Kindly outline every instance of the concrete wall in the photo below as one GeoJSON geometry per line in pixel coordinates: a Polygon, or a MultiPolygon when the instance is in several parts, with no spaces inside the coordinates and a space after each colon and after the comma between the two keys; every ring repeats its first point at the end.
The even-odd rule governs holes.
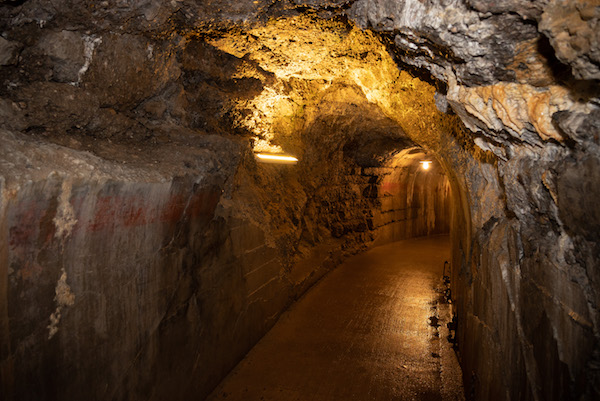
{"type": "Polygon", "coordinates": [[[429,170],[423,170],[418,159],[413,158],[411,163],[402,164],[387,169],[386,173],[378,186],[378,198],[381,207],[374,209],[373,223],[376,230],[374,245],[377,245],[414,237],[449,233],[452,219],[452,201],[450,185],[445,173],[442,168],[436,161],[429,170]]]}

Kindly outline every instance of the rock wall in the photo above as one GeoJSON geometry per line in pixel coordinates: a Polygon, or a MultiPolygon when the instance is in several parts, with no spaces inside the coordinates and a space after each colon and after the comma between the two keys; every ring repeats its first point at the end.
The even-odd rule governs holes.
{"type": "MultiPolygon", "coordinates": [[[[578,210],[589,193],[581,190],[581,185],[591,188],[589,177],[596,174],[594,169],[576,177],[568,172],[569,163],[595,164],[596,156],[560,150],[553,146],[539,154],[523,152],[506,164],[499,163],[498,182],[488,181],[505,189],[497,194],[505,200],[506,209],[489,213],[475,228],[470,260],[466,252],[455,256],[454,266],[462,266],[454,275],[459,325],[458,335],[468,389],[474,399],[561,399],[594,398],[597,391],[596,362],[597,355],[594,323],[596,314],[595,259],[597,240],[587,241],[571,230],[561,215],[570,215],[573,209],[578,210]],[[556,183],[569,181],[568,194],[575,203],[566,203],[557,196],[556,183]],[[574,162],[572,157],[579,158],[579,162],[574,162]]],[[[584,206],[590,219],[579,227],[587,231],[590,224],[595,227],[596,206],[584,206]]],[[[479,187],[470,202],[476,203],[486,191],[479,187]]]]}
{"type": "MultiPolygon", "coordinates": [[[[431,210],[422,210],[440,188],[425,181],[415,184],[414,169],[361,167],[354,159],[353,144],[328,148],[308,140],[307,151],[315,157],[296,166],[258,165],[243,140],[205,135],[171,135],[168,145],[146,146],[132,159],[127,145],[106,142],[98,152],[110,159],[27,135],[2,131],[0,231],[5,239],[1,248],[2,267],[2,390],[9,400],[95,399],[183,399],[207,394],[275,322],[282,311],[345,256],[364,248],[391,225],[376,220],[393,205],[404,205],[408,213],[401,222],[407,228],[387,235],[386,241],[438,230],[449,223],[433,225],[431,210]],[[408,192],[412,194],[412,202],[397,200],[408,192]]],[[[328,128],[346,120],[344,108],[327,116],[328,128]]],[[[308,124],[306,136],[322,135],[313,122],[308,124]]]]}
{"type": "MultiPolygon", "coordinates": [[[[269,326],[286,305],[344,256],[380,238],[423,231],[433,221],[425,212],[417,224],[388,224],[385,191],[391,161],[398,150],[419,146],[438,160],[451,188],[452,206],[435,206],[435,220],[450,214],[453,243],[453,288],[457,317],[457,340],[469,397],[481,400],[596,399],[600,393],[599,300],[600,213],[596,203],[600,165],[599,7],[596,1],[462,0],[305,1],[163,2],[153,0],[89,2],[25,0],[0,4],[0,117],[3,129],[1,227],[0,261],[1,361],[3,393],[18,399],[78,398],[90,387],[101,397],[158,399],[206,393],[269,326]],[[297,168],[257,165],[250,150],[286,151],[301,157],[297,168]],[[107,369],[107,377],[85,374],[95,359],[107,369]],[[44,372],[32,388],[22,383],[40,370],[44,372]],[[106,277],[90,283],[87,274],[106,277]]],[[[447,193],[441,177],[433,185],[447,193]]],[[[411,176],[398,173],[398,183],[411,176]]]]}
{"type": "MultiPolygon", "coordinates": [[[[257,165],[252,157],[237,165],[220,159],[227,150],[236,151],[236,144],[212,137],[222,154],[206,150],[207,143],[196,142],[193,148],[174,143],[170,149],[197,163],[197,169],[169,166],[162,152],[149,155],[148,164],[131,165],[129,161],[108,161],[91,155],[3,131],[1,227],[6,240],[2,245],[3,287],[3,391],[9,399],[180,399],[208,393],[274,322],[287,305],[348,254],[354,252],[379,234],[372,217],[381,199],[397,203],[389,193],[383,199],[371,194],[373,175],[358,166],[335,175],[341,178],[311,194],[301,179],[304,173],[288,166],[257,165]],[[205,166],[212,163],[220,173],[208,173],[205,166]]],[[[423,183],[414,195],[409,226],[424,227],[418,217],[428,215],[418,207],[423,204],[423,183]]],[[[387,178],[382,188],[407,184],[387,178]]],[[[422,233],[416,229],[401,232],[403,236],[422,233]]]]}
{"type": "Polygon", "coordinates": [[[590,202],[596,197],[593,181],[598,175],[599,142],[598,109],[598,37],[599,3],[592,1],[430,1],[398,1],[380,2],[360,1],[353,3],[349,14],[362,26],[381,32],[393,41],[392,50],[403,63],[427,70],[432,76],[448,85],[436,95],[436,103],[441,110],[451,109],[461,117],[477,147],[494,155],[496,160],[484,159],[466,148],[475,157],[470,161],[452,151],[440,152],[453,171],[453,191],[461,200],[455,206],[453,295],[456,299],[459,347],[468,397],[483,400],[533,400],[596,399],[600,391],[598,379],[598,287],[597,283],[598,245],[598,207],[590,202]]]}
{"type": "MultiPolygon", "coordinates": [[[[204,383],[216,374],[205,365],[193,366],[196,356],[223,350],[210,347],[216,330],[227,333],[228,322],[213,317],[227,314],[220,310],[226,306],[213,303],[211,299],[218,298],[218,288],[211,285],[207,278],[220,277],[222,286],[231,285],[233,273],[208,275],[199,270],[199,260],[208,263],[213,222],[226,176],[232,167],[221,164],[215,155],[193,149],[185,149],[186,155],[200,165],[214,163],[223,169],[220,173],[207,176],[190,174],[182,164],[181,169],[156,168],[153,163],[165,156],[155,154],[149,165],[139,166],[107,161],[89,154],[39,142],[3,131],[0,228],[4,239],[1,246],[2,264],[2,390],[7,399],[96,399],[163,398],[167,394],[181,394],[190,390],[179,378],[182,368],[204,383]],[[181,342],[190,337],[203,338],[189,348],[181,347],[181,342]],[[158,388],[153,384],[161,376],[166,386],[158,388]]],[[[214,268],[228,271],[225,260],[214,268]]],[[[221,140],[220,147],[236,149],[221,140]]]]}

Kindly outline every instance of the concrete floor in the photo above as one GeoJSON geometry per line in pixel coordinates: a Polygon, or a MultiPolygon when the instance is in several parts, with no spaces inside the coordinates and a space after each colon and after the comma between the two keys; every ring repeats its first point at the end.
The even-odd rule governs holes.
{"type": "Polygon", "coordinates": [[[327,276],[286,312],[275,326],[215,390],[207,400],[344,400],[463,400],[460,370],[446,337],[448,331],[442,322],[449,317],[449,306],[441,301],[439,291],[444,260],[449,260],[449,241],[447,236],[402,241],[378,247],[349,259],[327,276]],[[441,327],[429,324],[431,315],[441,319],[441,327]]]}

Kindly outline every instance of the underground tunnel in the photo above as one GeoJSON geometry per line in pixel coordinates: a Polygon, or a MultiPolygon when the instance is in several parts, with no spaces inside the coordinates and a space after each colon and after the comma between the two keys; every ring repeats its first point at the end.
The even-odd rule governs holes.
{"type": "MultiPolygon", "coordinates": [[[[387,250],[399,260],[412,251],[395,244],[448,238],[448,272],[439,266],[439,284],[448,273],[452,320],[449,325],[454,333],[452,354],[461,366],[464,397],[469,400],[597,400],[600,396],[600,245],[600,33],[598,0],[441,0],[137,1],[22,0],[0,2],[0,389],[5,400],[206,400],[262,338],[266,338],[313,293],[343,279],[347,261],[362,260],[352,271],[369,272],[367,255],[387,250]],[[294,157],[285,164],[263,162],[261,155],[294,157]]],[[[410,399],[431,399],[417,391],[410,399]]],[[[436,256],[433,247],[422,255],[436,256]]]]}

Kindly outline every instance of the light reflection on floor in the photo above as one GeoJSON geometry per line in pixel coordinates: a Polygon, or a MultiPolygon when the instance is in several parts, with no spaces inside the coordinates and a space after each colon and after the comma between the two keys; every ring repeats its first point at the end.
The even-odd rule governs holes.
{"type": "Polygon", "coordinates": [[[440,284],[444,260],[449,260],[449,239],[445,236],[402,241],[379,247],[351,258],[331,273],[283,315],[278,323],[211,395],[210,400],[461,400],[460,375],[454,356],[447,342],[430,323],[429,318],[439,312],[437,305],[439,294],[434,288],[440,284]]]}

